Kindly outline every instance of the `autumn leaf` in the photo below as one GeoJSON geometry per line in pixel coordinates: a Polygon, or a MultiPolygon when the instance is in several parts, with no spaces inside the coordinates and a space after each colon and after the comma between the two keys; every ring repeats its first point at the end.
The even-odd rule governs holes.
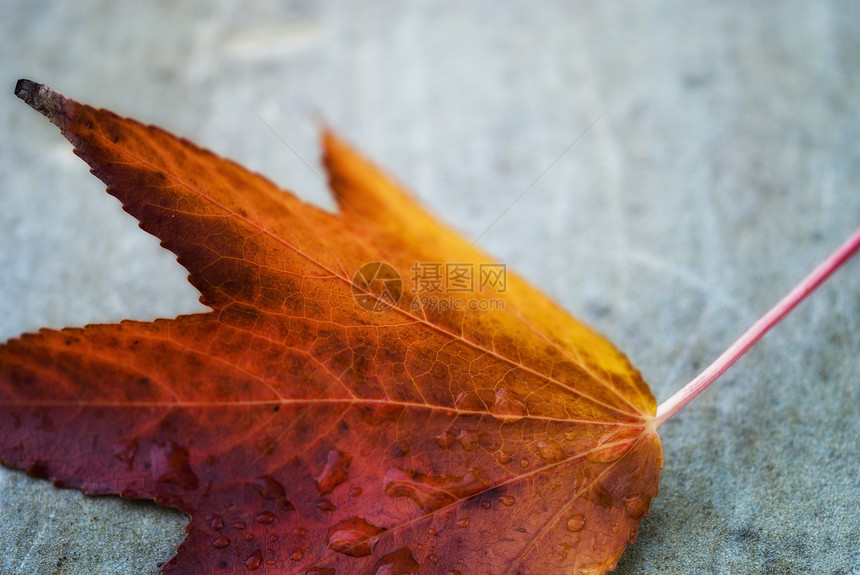
{"type": "Polygon", "coordinates": [[[341,211],[332,214],[303,202],[262,177],[157,128],[76,103],[43,86],[22,79],[15,93],[54,122],[126,211],[176,255],[211,312],[149,322],[133,321],[25,335],[0,347],[0,461],[86,493],[148,499],[188,514],[187,537],[162,571],[187,574],[262,572],[305,575],[504,574],[599,574],[611,569],[635,534],[656,493],[662,452],[655,428],[656,402],[639,374],[611,344],[429,215],[406,193],[330,132],[323,133],[324,162],[341,211]],[[430,299],[411,283],[418,269],[446,269],[447,263],[503,273],[503,284],[487,282],[430,299]]]}

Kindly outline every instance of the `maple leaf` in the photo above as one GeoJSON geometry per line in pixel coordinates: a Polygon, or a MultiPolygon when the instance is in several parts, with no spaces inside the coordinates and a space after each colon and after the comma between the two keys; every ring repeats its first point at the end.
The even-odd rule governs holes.
{"type": "Polygon", "coordinates": [[[162,571],[185,574],[262,572],[306,575],[443,573],[448,574],[598,574],[613,568],[656,494],[662,452],[655,428],[656,402],[639,374],[614,346],[509,271],[503,290],[487,285],[432,301],[404,285],[420,265],[456,262],[477,268],[496,264],[455,232],[436,221],[384,175],[328,131],[323,133],[324,162],[341,211],[333,214],[303,202],[262,177],[160,129],[76,103],[41,85],[22,79],[15,93],[53,122],[141,227],[177,255],[210,312],[148,322],[133,321],[25,335],[0,347],[0,461],[89,494],[117,494],[178,509],[190,516],[186,538],[162,571]]]}

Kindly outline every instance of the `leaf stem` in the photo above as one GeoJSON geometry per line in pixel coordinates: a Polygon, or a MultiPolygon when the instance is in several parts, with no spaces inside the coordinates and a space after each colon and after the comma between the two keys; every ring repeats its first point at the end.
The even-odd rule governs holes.
{"type": "Polygon", "coordinates": [[[709,386],[752,347],[758,340],[789,313],[860,249],[860,228],[816,268],[769,311],[757,321],[726,351],[700,374],[658,407],[654,425],[655,429],[676,414],[709,386]]]}

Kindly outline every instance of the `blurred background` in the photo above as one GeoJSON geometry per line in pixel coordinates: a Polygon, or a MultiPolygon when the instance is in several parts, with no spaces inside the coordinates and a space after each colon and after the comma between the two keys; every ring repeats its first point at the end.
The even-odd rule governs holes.
{"type": "MultiPolygon", "coordinates": [[[[320,117],[412,189],[429,208],[613,340],[640,369],[661,402],[693,377],[860,224],[860,4],[846,0],[764,2],[663,0],[650,2],[356,1],[147,2],[3,0],[0,6],[0,106],[0,338],[49,327],[163,317],[204,310],[177,263],[110,198],[54,127],[11,94],[19,76],[47,84],[70,97],[166,128],[251,167],[307,199],[331,207],[318,164],[315,118],[320,117]]],[[[616,571],[621,574],[860,573],[860,449],[860,356],[860,262],[853,262],[773,333],[716,386],[661,429],[665,462],[660,496],[616,571]]],[[[152,505],[85,496],[0,468],[0,573],[155,574],[183,538],[184,516],[152,505]]]]}

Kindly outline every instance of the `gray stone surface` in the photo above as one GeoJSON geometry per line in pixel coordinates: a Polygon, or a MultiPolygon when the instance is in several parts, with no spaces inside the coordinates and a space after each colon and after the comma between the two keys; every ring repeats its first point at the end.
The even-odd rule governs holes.
{"type": "MultiPolygon", "coordinates": [[[[309,163],[316,158],[311,108],[413,188],[435,211],[602,331],[628,353],[662,401],[702,368],[858,225],[860,213],[860,3],[846,1],[722,2],[670,0],[651,2],[383,2],[148,2],[4,0],[0,10],[0,250],[0,338],[39,328],[173,315],[202,310],[180,267],[103,190],[51,125],[11,95],[17,77],[47,83],[71,97],[166,127],[264,173],[308,198],[327,203],[322,184],[271,131],[275,130],[309,163]],[[596,118],[598,122],[559,160],[559,156],[596,118]],[[549,165],[553,167],[517,202],[517,198],[549,165]]],[[[860,260],[848,266],[725,376],[724,381],[662,428],[665,462],[660,496],[617,570],[618,574],[860,574],[860,354],[860,260]]],[[[0,468],[0,574],[155,574],[183,537],[184,516],[151,505],[85,496],[0,468]]]]}

